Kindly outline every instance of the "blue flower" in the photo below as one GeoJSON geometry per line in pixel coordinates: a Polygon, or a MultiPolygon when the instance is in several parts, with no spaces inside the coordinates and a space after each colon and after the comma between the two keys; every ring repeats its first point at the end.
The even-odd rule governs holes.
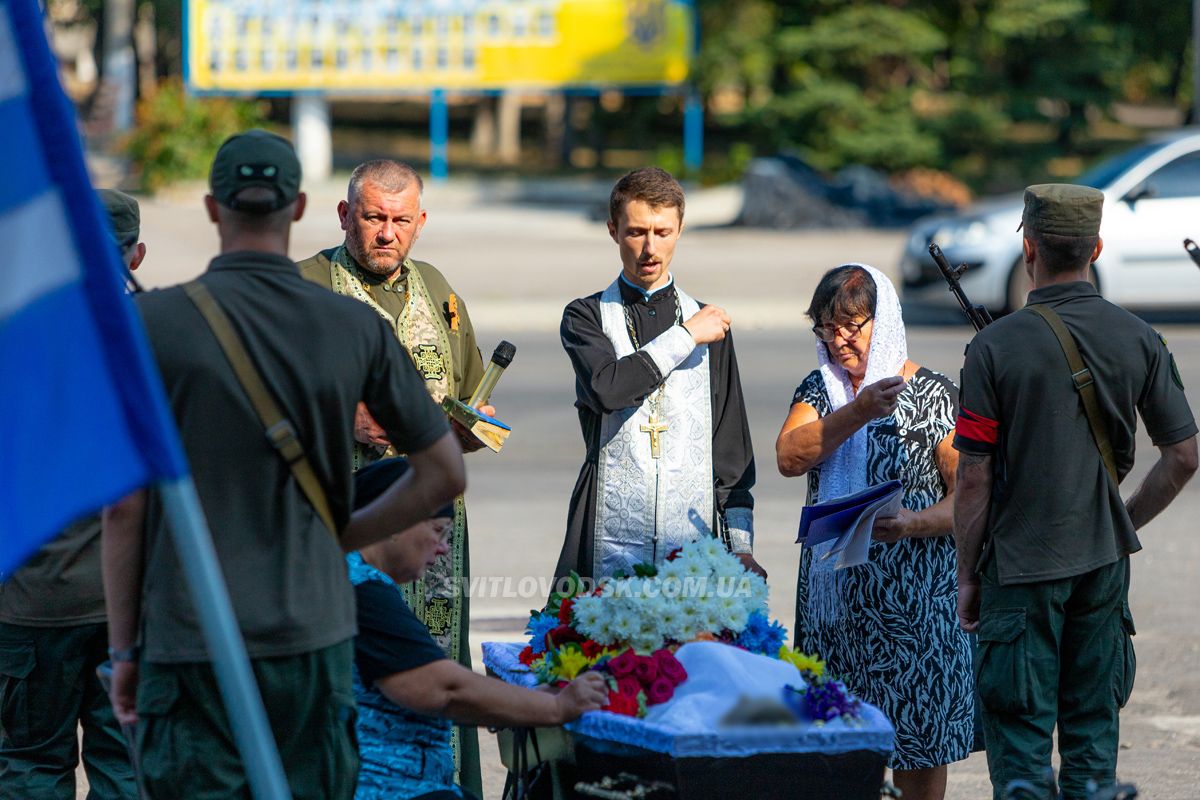
{"type": "Polygon", "coordinates": [[[548,633],[559,625],[558,616],[544,612],[531,616],[525,632],[530,635],[529,643],[535,656],[545,652],[547,648],[546,638],[548,633]]]}
{"type": "Polygon", "coordinates": [[[785,642],[788,630],[776,621],[771,621],[763,610],[752,612],[745,628],[735,641],[736,645],[752,652],[774,657],[785,642]]]}

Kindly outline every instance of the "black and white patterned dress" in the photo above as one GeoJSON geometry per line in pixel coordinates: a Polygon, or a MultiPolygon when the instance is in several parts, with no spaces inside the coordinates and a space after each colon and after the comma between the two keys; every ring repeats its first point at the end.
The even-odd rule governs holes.
{"type": "MultiPolygon", "coordinates": [[[[968,757],[973,739],[973,679],[968,636],[957,626],[956,610],[955,545],[950,535],[871,544],[868,564],[835,571],[814,566],[812,550],[802,549],[797,594],[796,645],[825,659],[830,673],[842,679],[855,694],[883,711],[896,727],[896,747],[889,766],[898,769],[921,769],[950,763],[968,757]]],[[[919,512],[944,498],[946,487],[936,466],[935,448],[954,427],[958,400],[956,386],[944,376],[921,367],[909,381],[891,417],[873,421],[868,428],[868,486],[897,478],[904,484],[903,507],[919,512]]],[[[813,371],[796,390],[792,403],[808,403],[823,417],[832,411],[820,372],[813,371]]],[[[816,503],[822,467],[817,466],[808,473],[807,504],[816,503]]]]}

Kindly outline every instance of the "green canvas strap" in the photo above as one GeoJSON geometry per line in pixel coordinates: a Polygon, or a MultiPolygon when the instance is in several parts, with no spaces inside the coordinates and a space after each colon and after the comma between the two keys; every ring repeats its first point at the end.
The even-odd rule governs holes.
{"type": "Polygon", "coordinates": [[[301,490],[327,528],[336,538],[337,532],[327,498],[290,420],[285,418],[252,362],[227,315],[207,288],[197,280],[183,285],[187,296],[197,307],[213,333],[264,427],[268,440],[287,465],[301,490]]]}
{"type": "Polygon", "coordinates": [[[1031,304],[1026,307],[1040,316],[1049,326],[1056,336],[1065,355],[1071,372],[1073,384],[1079,393],[1093,437],[1107,471],[1115,485],[1119,484],[1114,453],[1099,403],[1092,374],[1082,358],[1074,338],[1059,315],[1052,309],[1043,304],[1031,304]]]}

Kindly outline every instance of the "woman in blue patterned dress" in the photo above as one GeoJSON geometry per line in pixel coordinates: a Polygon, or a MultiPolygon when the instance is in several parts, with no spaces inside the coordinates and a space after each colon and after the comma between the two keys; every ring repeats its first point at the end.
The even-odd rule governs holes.
{"type": "Polygon", "coordinates": [[[898,298],[888,278],[870,266],[849,263],[828,272],[819,283],[807,314],[813,319],[819,367],[799,385],[776,445],[779,470],[786,476],[809,475],[807,503],[822,502],[897,478],[903,485],[903,507],[896,518],[877,521],[867,564],[834,570],[835,559],[819,558],[832,542],[801,550],[797,599],[796,644],[804,651],[819,654],[852,691],[884,712],[896,727],[896,747],[890,762],[894,782],[908,800],[942,800],[949,763],[968,757],[973,739],[973,681],[969,640],[956,621],[955,545],[952,536],[952,501],[957,455],[951,444],[957,410],[957,389],[950,380],[909,360],[898,298]]]}

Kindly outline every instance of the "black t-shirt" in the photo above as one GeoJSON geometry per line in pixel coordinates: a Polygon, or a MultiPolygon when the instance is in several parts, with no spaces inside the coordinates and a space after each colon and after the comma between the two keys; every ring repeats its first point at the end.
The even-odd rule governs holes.
{"type": "Polygon", "coordinates": [[[430,636],[427,627],[411,612],[398,587],[374,580],[355,585],[358,631],[355,641],[355,662],[364,683],[369,686],[381,678],[421,667],[448,657],[430,636]]]}
{"type": "Polygon", "coordinates": [[[0,622],[37,627],[58,627],[102,623],[106,620],[100,561],[100,515],[93,514],[74,523],[45,545],[27,562],[0,582],[0,622]]]}
{"type": "MultiPolygon", "coordinates": [[[[181,286],[139,295],[137,300],[175,418],[247,649],[252,659],[294,655],[327,647],[354,636],[354,603],[342,551],[299,488],[287,464],[270,445],[261,422],[208,325],[181,286]]],[[[225,311],[263,381],[293,425],[325,493],[339,530],[351,516],[353,424],[357,402],[363,401],[399,451],[414,452],[427,448],[448,431],[447,421],[389,327],[369,307],[302,279],[295,264],[283,256],[257,252],[234,252],[215,258],[201,280],[225,311]]],[[[150,661],[172,663],[209,660],[181,565],[168,533],[161,505],[152,494],[148,507],[143,612],[145,657],[150,661]]]]}
{"type": "MultiPolygon", "coordinates": [[[[1083,574],[1141,548],[1120,493],[1105,470],[1061,346],[1044,319],[1024,309],[988,326],[970,343],[964,367],[955,447],[962,452],[995,455],[995,476],[988,530],[1001,584],[1049,580],[1083,574]]],[[[1133,466],[1138,413],[1154,445],[1172,445],[1198,432],[1178,372],[1164,340],[1142,320],[1101,298],[1087,281],[1038,288],[1029,295],[1029,304],[1047,303],[1064,320],[1094,378],[1096,391],[1113,449],[1118,474],[1122,479],[1133,466]]]]}

